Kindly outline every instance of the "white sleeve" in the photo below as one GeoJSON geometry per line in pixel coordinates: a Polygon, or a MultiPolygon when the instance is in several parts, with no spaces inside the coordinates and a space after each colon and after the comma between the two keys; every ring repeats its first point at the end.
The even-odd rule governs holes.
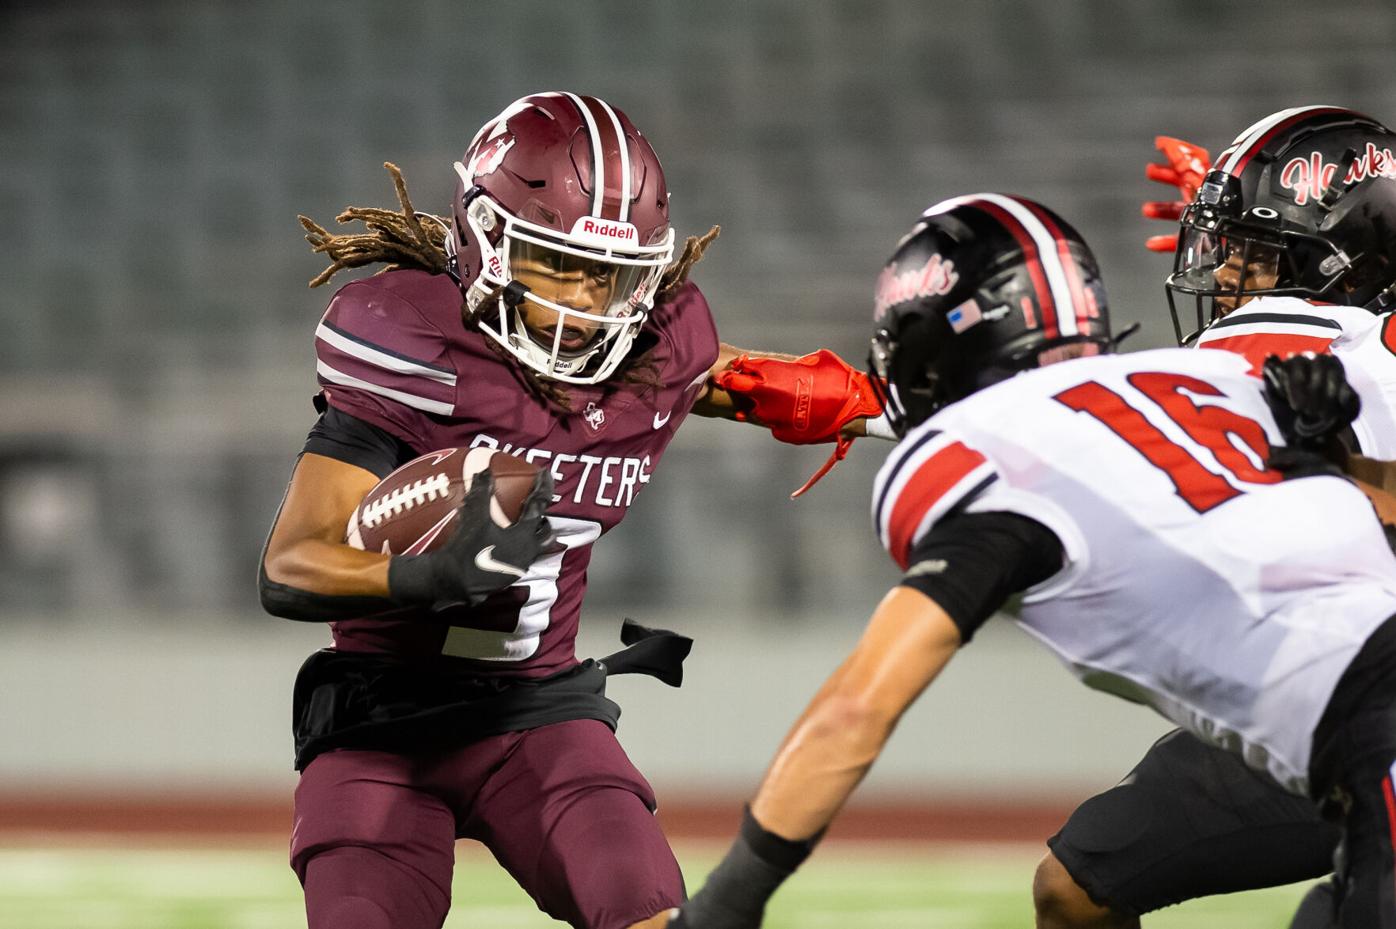
{"type": "Polygon", "coordinates": [[[1362,455],[1381,460],[1396,460],[1396,317],[1385,313],[1375,325],[1349,344],[1335,344],[1332,353],[1342,361],[1348,379],[1361,399],[1362,408],[1353,426],[1362,455]]]}

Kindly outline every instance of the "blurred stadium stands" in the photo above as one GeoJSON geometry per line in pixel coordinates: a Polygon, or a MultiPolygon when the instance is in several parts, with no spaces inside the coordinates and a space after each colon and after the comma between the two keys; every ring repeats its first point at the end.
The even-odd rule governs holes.
{"type": "MultiPolygon", "coordinates": [[[[0,349],[0,654],[8,655],[7,700],[26,709],[8,723],[0,786],[53,778],[200,776],[284,777],[289,674],[321,632],[279,628],[257,609],[253,581],[258,550],[312,416],[311,330],[331,291],[304,287],[322,265],[299,238],[298,211],[327,222],[345,205],[393,205],[383,160],[401,165],[419,208],[441,211],[454,179],[449,167],[480,123],[524,92],[565,87],[598,94],[626,109],[665,161],[680,234],[720,223],[725,232],[697,272],[727,342],[799,352],[826,345],[861,360],[873,278],[892,245],[928,202],[981,188],[1013,191],[1048,202],[1084,232],[1102,260],[1118,326],[1142,320],[1136,348],[1169,341],[1160,281],[1168,262],[1141,247],[1154,228],[1137,213],[1155,133],[1177,134],[1218,150],[1249,122],[1286,105],[1334,102],[1396,120],[1396,86],[1390,78],[1396,9],[1382,0],[1337,3],[1065,0],[1048,4],[967,4],[910,0],[713,0],[700,4],[519,0],[507,3],[73,1],[0,5],[0,254],[4,254],[0,349]],[[160,748],[161,705],[214,745],[217,724],[245,733],[220,752],[160,748]],[[204,712],[234,682],[258,692],[257,715],[230,722],[204,712]],[[90,704],[106,705],[101,751],[63,753],[62,744],[91,737],[90,704]],[[102,686],[86,700],[55,700],[53,687],[102,686]],[[244,662],[214,660],[185,675],[195,657],[242,655],[244,662]]],[[[746,670],[773,664],[789,635],[813,649],[752,699],[796,707],[896,575],[868,533],[866,494],[884,448],[867,440],[814,492],[793,505],[786,497],[823,458],[822,450],[779,447],[754,430],[695,421],[674,444],[655,484],[593,562],[590,613],[609,625],[622,613],[662,616],[717,643],[746,670]]],[[[941,779],[967,788],[1002,782],[1004,743],[1069,712],[1014,714],[1012,700],[1059,672],[1041,655],[1018,672],[962,692],[957,760],[941,779]],[[995,739],[978,737],[963,712],[1001,694],[995,739]]],[[[1041,784],[1107,782],[1156,726],[1138,716],[1070,723],[1041,784]]],[[[705,755],[724,784],[755,776],[788,718],[772,710],[769,728],[705,755]]],[[[632,737],[662,742],[651,762],[677,779],[695,763],[655,718],[632,737]]],[[[722,681],[705,690],[697,689],[668,712],[720,719],[722,681]]],[[[979,646],[981,667],[1022,645],[1008,632],[979,646]]],[[[909,745],[900,768],[909,784],[925,746],[909,745]]]]}

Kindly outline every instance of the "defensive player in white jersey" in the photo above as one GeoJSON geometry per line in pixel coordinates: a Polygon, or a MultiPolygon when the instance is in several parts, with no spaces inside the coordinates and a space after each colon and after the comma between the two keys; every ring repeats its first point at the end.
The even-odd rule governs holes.
{"type": "MultiPolygon", "coordinates": [[[[1396,328],[1390,311],[1396,275],[1396,135],[1369,117],[1339,107],[1311,106],[1278,111],[1244,130],[1212,166],[1204,148],[1167,137],[1155,140],[1170,164],[1150,167],[1149,177],[1177,185],[1189,203],[1146,203],[1144,215],[1181,220],[1180,235],[1151,238],[1149,247],[1176,253],[1167,289],[1179,343],[1239,352],[1258,370],[1265,356],[1328,351],[1340,359],[1363,404],[1346,444],[1369,459],[1396,459],[1396,328]]],[[[1178,731],[1161,739],[1117,786],[1082,803],[1055,836],[1035,875],[1033,890],[1038,929],[1137,929],[1140,914],[1191,898],[1318,878],[1330,872],[1339,831],[1314,811],[1229,755],[1178,731]]],[[[1333,888],[1325,883],[1312,892],[1293,925],[1310,929],[1332,924],[1333,888]]],[[[1384,520],[1396,518],[1389,496],[1367,489],[1384,520]]],[[[1384,476],[1376,461],[1360,460],[1362,476],[1380,485],[1384,476]]]]}
{"type": "Polygon", "coordinates": [[[1343,927],[1395,927],[1390,769],[1396,753],[1396,658],[1396,564],[1366,498],[1334,469],[1284,474],[1270,466],[1271,447],[1297,436],[1330,434],[1356,414],[1350,391],[1331,358],[1297,358],[1276,366],[1299,410],[1273,402],[1244,359],[1229,353],[1168,350],[1113,357],[1095,261],[1078,235],[1050,211],[1019,198],[984,193],[932,206],[899,246],[882,278],[870,362],[888,386],[887,415],[902,439],[877,477],[872,504],[876,533],[906,574],[878,606],[859,645],[817,693],[782,745],[746,815],[740,836],[701,891],[674,916],[673,925],[697,929],[739,929],[759,925],[767,898],[807,854],[876,758],[900,716],[1010,594],[1024,592],[1020,623],[1087,685],[1149,706],[1201,739],[1234,753],[1300,798],[1342,797],[1349,851],[1343,927]]]}

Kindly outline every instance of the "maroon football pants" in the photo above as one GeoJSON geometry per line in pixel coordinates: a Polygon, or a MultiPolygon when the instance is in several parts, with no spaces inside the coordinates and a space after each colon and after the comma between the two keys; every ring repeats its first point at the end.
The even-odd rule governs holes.
{"type": "Polygon", "coordinates": [[[682,902],[684,891],[680,869],[655,819],[653,790],[631,763],[608,726],[598,721],[580,720],[491,737],[451,753],[422,757],[371,751],[336,751],[320,755],[303,771],[296,793],[290,863],[304,886],[309,929],[439,929],[449,909],[455,838],[472,838],[484,843],[545,913],[579,928],[622,929],[682,902]]]}

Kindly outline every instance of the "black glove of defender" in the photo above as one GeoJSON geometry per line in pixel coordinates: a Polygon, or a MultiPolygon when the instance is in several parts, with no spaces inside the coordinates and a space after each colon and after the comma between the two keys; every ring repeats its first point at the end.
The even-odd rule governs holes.
{"type": "Polygon", "coordinates": [[[1360,399],[1346,379],[1342,363],[1334,356],[1305,353],[1281,360],[1278,356],[1270,356],[1264,361],[1263,372],[1266,398],[1289,445],[1301,446],[1314,450],[1321,450],[1356,418],[1360,410],[1360,399]]]}
{"type": "Polygon", "coordinates": [[[1278,356],[1267,357],[1262,369],[1266,399],[1286,442],[1285,446],[1272,448],[1266,466],[1279,471],[1288,479],[1325,475],[1345,476],[1342,467],[1346,452],[1338,438],[1360,412],[1360,399],[1346,379],[1341,362],[1335,356],[1306,353],[1281,360],[1278,356]]]}
{"type": "Polygon", "coordinates": [[[497,526],[490,513],[494,482],[488,468],[475,475],[457,514],[455,530],[443,546],[426,554],[395,556],[390,560],[388,578],[390,597],[396,604],[441,607],[459,603],[476,605],[489,594],[515,583],[552,541],[551,528],[544,513],[553,496],[553,478],[548,470],[540,471],[516,521],[508,527],[497,526]]]}
{"type": "Polygon", "coordinates": [[[822,836],[822,832],[807,840],[788,840],[766,831],[746,808],[739,835],[724,858],[709,876],[702,889],[671,914],[667,929],[756,929],[761,925],[766,903],[785,879],[789,877],[808,856],[822,836]]]}

